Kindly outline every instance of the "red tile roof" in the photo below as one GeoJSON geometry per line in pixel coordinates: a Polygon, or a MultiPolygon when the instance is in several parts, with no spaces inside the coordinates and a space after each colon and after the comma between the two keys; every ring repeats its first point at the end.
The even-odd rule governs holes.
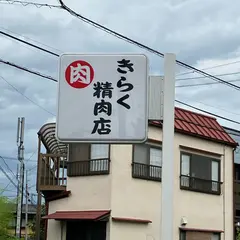
{"type": "Polygon", "coordinates": [[[43,219],[47,219],[64,220],[91,220],[96,221],[101,219],[104,217],[109,216],[110,212],[109,210],[98,210],[94,211],[57,211],[54,213],[43,217],[43,219]]]}
{"type": "MultiPolygon", "coordinates": [[[[197,113],[187,110],[181,108],[175,107],[175,131],[202,138],[208,139],[217,142],[219,142],[234,146],[237,146],[237,144],[217,121],[216,118],[209,116],[197,113]]],[[[157,121],[152,121],[151,124],[158,126],[159,126],[163,125],[159,122],[157,121]]]]}

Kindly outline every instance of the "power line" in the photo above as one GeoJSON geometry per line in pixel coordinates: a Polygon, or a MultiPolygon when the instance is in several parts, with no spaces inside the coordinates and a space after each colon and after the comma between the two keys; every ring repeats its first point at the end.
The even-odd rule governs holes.
{"type": "Polygon", "coordinates": [[[55,116],[55,115],[46,109],[42,107],[42,106],[38,104],[28,97],[21,92],[14,86],[4,78],[1,76],[0,77],[3,81],[4,81],[10,86],[17,92],[33,104],[37,106],[46,112],[54,116],[55,116]]]}
{"type": "Polygon", "coordinates": [[[11,183],[10,180],[9,182],[5,187],[5,188],[0,191],[0,194],[4,193],[5,191],[9,191],[7,189],[11,183]]]}
{"type": "Polygon", "coordinates": [[[13,176],[13,177],[17,179],[16,175],[15,175],[9,166],[6,162],[4,158],[1,156],[0,157],[3,161],[7,168],[11,173],[13,176]]]}
{"type": "MultiPolygon", "coordinates": [[[[52,77],[39,72],[34,71],[29,69],[28,68],[17,65],[17,64],[2,60],[1,58],[0,61],[2,63],[16,68],[38,76],[44,78],[48,79],[55,82],[58,82],[57,79],[56,79],[52,77]]],[[[177,88],[199,86],[211,85],[220,84],[220,82],[211,82],[207,83],[200,83],[192,84],[180,85],[176,86],[177,88]]],[[[176,81],[187,80],[189,80],[202,79],[207,77],[192,77],[194,78],[190,78],[176,79],[176,81]]],[[[224,76],[229,75],[240,74],[240,72],[236,72],[234,73],[228,73],[217,75],[214,76],[224,76]]],[[[226,82],[236,82],[240,81],[240,79],[235,79],[237,80],[232,80],[226,82]]]]}
{"type": "MultiPolygon", "coordinates": [[[[5,156],[1,156],[6,159],[15,161],[19,161],[17,158],[5,156]]],[[[37,160],[29,160],[28,158],[27,162],[35,162],[35,164],[37,160]]]]}
{"type": "Polygon", "coordinates": [[[34,44],[33,44],[21,39],[9,34],[2,31],[0,31],[0,35],[1,34],[8,37],[13,39],[17,41],[19,41],[30,46],[42,51],[48,53],[57,57],[59,57],[59,54],[57,54],[53,52],[38,46],[34,44]]]}
{"type": "MultiPolygon", "coordinates": [[[[12,178],[11,178],[7,172],[3,169],[1,165],[0,164],[0,169],[3,173],[8,179],[10,181],[14,187],[20,191],[20,190],[17,184],[13,182],[12,178]]],[[[23,186],[24,191],[24,195],[26,196],[24,187],[23,186]]],[[[30,200],[32,204],[36,205],[31,201],[31,200],[30,200]]],[[[16,175],[15,176],[16,178],[16,175]]]]}
{"type": "MultiPolygon", "coordinates": [[[[61,4],[63,4],[64,11],[65,10],[69,12],[69,10],[71,14],[80,18],[84,21],[102,30],[106,31],[111,34],[114,35],[119,38],[139,46],[164,58],[164,54],[157,51],[148,47],[129,38],[115,32],[111,30],[80,15],[76,13],[64,5],[61,0],[60,0],[61,4]]],[[[202,74],[206,76],[204,77],[209,77],[222,83],[227,83],[229,86],[229,84],[235,88],[240,89],[240,87],[218,78],[214,76],[197,69],[191,66],[186,64],[179,61],[176,61],[178,64],[187,68],[193,69],[193,70],[202,74]]],[[[59,55],[55,53],[48,50],[42,48],[36,45],[32,44],[20,39],[0,31],[0,34],[3,34],[18,41],[20,41],[26,44],[53,55],[59,57],[59,55]]],[[[236,121],[229,119],[227,119],[231,122],[233,122],[237,123],[236,121]]],[[[182,104],[185,104],[186,106],[190,106],[194,108],[193,106],[186,104],[182,102],[182,104]]],[[[50,79],[56,82],[57,82],[57,80],[52,78],[50,79]]],[[[207,112],[204,110],[196,109],[203,112],[207,112]]],[[[223,119],[227,120],[224,116],[223,119]]],[[[22,70],[24,69],[19,68],[22,70]]],[[[221,116],[218,117],[221,118],[221,116]]]]}
{"type": "MultiPolygon", "coordinates": [[[[72,15],[89,24],[101,30],[118,38],[125,41],[144,49],[161,57],[164,57],[164,54],[154,49],[134,40],[117,32],[106,27],[77,13],[67,6],[66,6],[62,0],[58,0],[63,9],[72,15]]],[[[196,72],[213,80],[216,81],[220,82],[234,88],[238,90],[240,90],[240,86],[238,86],[223,80],[219,78],[205,72],[189,65],[183,62],[176,60],[177,64],[188,69],[194,70],[196,72]]]]}
{"type": "Polygon", "coordinates": [[[13,67],[27,72],[38,76],[44,78],[48,79],[52,81],[57,82],[57,80],[50,76],[45,75],[43,74],[29,69],[18,65],[2,59],[0,59],[0,63],[2,63],[13,67]]]}
{"type": "Polygon", "coordinates": [[[38,44],[40,44],[48,48],[55,50],[59,52],[63,52],[62,50],[52,47],[46,44],[36,40],[27,36],[25,36],[16,32],[3,27],[0,27],[0,29],[2,29],[8,32],[12,33],[21,37],[25,39],[27,39],[38,44]]]}
{"type": "Polygon", "coordinates": [[[27,6],[31,5],[36,7],[39,8],[43,7],[56,8],[61,8],[61,6],[48,4],[41,3],[37,3],[26,1],[10,0],[0,0],[0,3],[3,4],[19,4],[23,6],[27,6]]]}
{"type": "MultiPolygon", "coordinates": [[[[191,87],[197,86],[201,86],[212,85],[219,84],[219,82],[209,82],[207,83],[201,83],[191,84],[177,85],[176,88],[191,87]]],[[[240,80],[240,79],[237,79],[228,81],[229,82],[239,82],[240,80]]]]}
{"type": "Polygon", "coordinates": [[[36,154],[37,150],[33,152],[32,152],[31,156],[26,160],[26,163],[30,161],[32,157],[36,154]]]}
{"type": "MultiPolygon", "coordinates": [[[[236,61],[230,62],[229,63],[221,64],[210,67],[208,67],[200,70],[208,70],[216,68],[230,65],[238,63],[240,63],[240,60],[236,61]]],[[[183,75],[194,73],[194,71],[188,71],[190,72],[186,72],[178,74],[178,76],[183,75]]]]}
{"type": "MultiPolygon", "coordinates": [[[[176,77],[176,81],[180,81],[189,80],[202,79],[207,77],[191,77],[189,78],[179,78],[181,79],[177,78],[176,77]]],[[[240,74],[239,70],[238,72],[227,73],[214,75],[215,77],[222,76],[226,76],[240,74]]]]}
{"type": "Polygon", "coordinates": [[[191,108],[205,113],[219,118],[225,120],[236,124],[240,124],[240,122],[224,117],[213,113],[209,112],[193,106],[185,103],[181,101],[177,100],[174,101],[176,102],[191,108]]]}
{"type": "Polygon", "coordinates": [[[223,111],[231,114],[240,116],[240,113],[235,113],[230,111],[223,108],[221,107],[223,106],[214,105],[214,106],[200,101],[196,101],[194,100],[195,103],[199,103],[199,104],[214,108],[215,109],[223,111]]]}
{"type": "MultiPolygon", "coordinates": [[[[130,43],[144,49],[161,57],[164,57],[164,54],[139,42],[136,41],[114,31],[104,26],[85,17],[77,13],[65,5],[62,0],[59,0],[62,9],[66,11],[72,15],[93,26],[114,36],[120,39],[130,43]]],[[[195,71],[196,72],[215,81],[217,81],[234,88],[238,90],[240,89],[240,87],[231,83],[230,83],[212,75],[205,72],[180,61],[176,60],[176,63],[181,66],[195,71]]],[[[6,36],[21,42],[45,52],[55,56],[59,57],[59,55],[53,52],[30,43],[21,39],[15,37],[9,34],[2,31],[0,31],[0,34],[2,34],[6,36]]]]}
{"type": "MultiPolygon", "coordinates": [[[[1,78],[15,90],[19,93],[24,97],[35,105],[39,107],[43,110],[54,116],[55,116],[55,115],[47,110],[41,106],[39,105],[35,102],[26,96],[22,93],[15,87],[11,84],[4,78],[1,75],[0,78],[1,78]]],[[[22,67],[19,66],[15,64],[13,64],[14,66],[15,67],[21,70],[23,70],[22,67]]],[[[30,73],[33,71],[26,68],[24,68],[24,71],[26,71],[30,73]]],[[[178,87],[184,87],[187,85],[181,85],[183,86],[179,85],[181,86],[175,86],[178,87]]],[[[54,81],[54,82],[58,82],[57,81],[55,78],[54,81]]],[[[230,122],[234,121],[235,120],[231,120],[230,118],[230,122]]],[[[211,83],[214,84],[218,84],[218,82],[216,83],[211,83]]],[[[51,79],[47,78],[47,79],[52,80],[53,80],[54,79],[51,79]]],[[[205,112],[203,109],[202,112],[205,112]]],[[[40,73],[39,73],[39,74],[43,75],[40,73]]],[[[1,62],[1,58],[0,60],[1,62]]]]}
{"type": "MultiPolygon", "coordinates": [[[[26,39],[28,39],[32,41],[40,44],[46,47],[56,50],[60,52],[64,52],[63,51],[56,48],[52,47],[48,45],[33,39],[22,35],[18,33],[12,31],[8,29],[1,27],[1,29],[5,29],[4,30],[20,36],[26,39]]],[[[240,61],[232,61],[234,62],[224,63],[226,64],[221,64],[206,68],[200,70],[207,70],[216,68],[224,66],[232,65],[233,64],[240,63],[240,61]]],[[[30,43],[23,40],[17,38],[9,34],[2,32],[0,32],[2,34],[8,37],[12,38],[25,44],[29,45],[30,43]]],[[[184,80],[205,78],[207,77],[193,77],[195,78],[190,78],[176,79],[177,81],[184,80]]],[[[240,73],[240,72],[236,72],[236,73],[223,74],[215,75],[216,76],[222,76],[236,74],[240,73]]],[[[177,76],[184,75],[192,73],[194,73],[194,71],[189,71],[191,72],[188,72],[177,74],[177,76]]],[[[46,49],[39,49],[39,46],[33,44],[29,46],[31,46],[36,48],[45,52],[46,49]]],[[[51,54],[55,56],[59,56],[59,55],[53,52],[50,53],[51,54]]],[[[1,0],[0,1],[0,2],[3,1],[3,0],[1,0]]],[[[5,1],[7,1],[8,0],[4,0],[5,1]]],[[[35,2],[34,4],[36,4],[35,2]]],[[[61,6],[60,7],[61,9],[61,6]]],[[[49,53],[48,51],[47,52],[49,53]]]]}

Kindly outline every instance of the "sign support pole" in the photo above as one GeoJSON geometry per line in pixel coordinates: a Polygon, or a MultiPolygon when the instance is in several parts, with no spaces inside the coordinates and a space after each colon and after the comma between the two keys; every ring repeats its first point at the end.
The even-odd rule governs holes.
{"type": "Polygon", "coordinates": [[[161,214],[161,240],[173,240],[173,231],[174,217],[173,210],[174,176],[174,116],[175,84],[175,68],[176,58],[175,54],[168,53],[164,55],[164,88],[163,127],[163,132],[162,155],[162,185],[161,183],[162,190],[161,195],[162,199],[161,214]]]}

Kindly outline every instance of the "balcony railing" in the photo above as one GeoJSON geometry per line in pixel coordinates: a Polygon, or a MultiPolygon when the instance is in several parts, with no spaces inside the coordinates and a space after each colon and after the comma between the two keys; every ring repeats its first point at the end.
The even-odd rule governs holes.
{"type": "Polygon", "coordinates": [[[200,192],[205,193],[215,194],[220,195],[221,191],[221,182],[217,181],[202,179],[194,177],[187,176],[185,175],[181,175],[180,178],[180,183],[181,189],[183,189],[200,192]]]}
{"type": "Polygon", "coordinates": [[[147,164],[137,163],[133,163],[132,166],[132,176],[135,178],[150,180],[157,181],[161,181],[162,168],[161,167],[147,164]]]}
{"type": "Polygon", "coordinates": [[[64,166],[60,166],[67,162],[64,157],[59,155],[53,154],[40,154],[38,163],[39,165],[38,177],[39,185],[40,190],[55,190],[59,189],[59,190],[66,186],[66,174],[64,170],[64,166]]]}
{"type": "Polygon", "coordinates": [[[108,159],[91,159],[93,160],[79,161],[70,161],[69,160],[67,169],[69,178],[70,177],[77,176],[85,176],[98,175],[102,175],[109,174],[110,168],[110,160],[108,159]]]}

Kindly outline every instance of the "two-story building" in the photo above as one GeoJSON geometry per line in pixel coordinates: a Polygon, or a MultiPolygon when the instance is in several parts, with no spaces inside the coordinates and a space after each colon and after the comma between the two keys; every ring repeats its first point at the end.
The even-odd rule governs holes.
{"type": "MultiPolygon", "coordinates": [[[[38,133],[39,139],[39,147],[37,191],[44,195],[48,208],[48,215],[44,217],[46,221],[47,231],[47,240],[71,240],[80,239],[85,240],[89,239],[94,240],[159,240],[160,236],[161,214],[162,130],[162,123],[155,121],[149,123],[148,138],[147,142],[143,144],[128,145],[106,144],[72,144],[66,145],[58,142],[55,137],[55,123],[50,123],[43,126],[38,133]],[[41,145],[46,149],[46,153],[41,153],[41,145]]],[[[174,144],[175,148],[174,155],[175,166],[174,171],[174,239],[187,240],[232,240],[234,235],[233,176],[233,154],[237,144],[226,132],[214,118],[179,108],[175,108],[175,133],[174,144]]]]}
{"type": "MultiPolygon", "coordinates": [[[[239,228],[240,226],[240,149],[239,145],[238,145],[234,153],[234,174],[235,172],[234,180],[235,178],[234,187],[234,204],[235,212],[234,210],[235,218],[235,226],[239,228]]],[[[238,130],[227,127],[224,127],[225,131],[239,144],[240,144],[240,131],[238,130]]]]}

